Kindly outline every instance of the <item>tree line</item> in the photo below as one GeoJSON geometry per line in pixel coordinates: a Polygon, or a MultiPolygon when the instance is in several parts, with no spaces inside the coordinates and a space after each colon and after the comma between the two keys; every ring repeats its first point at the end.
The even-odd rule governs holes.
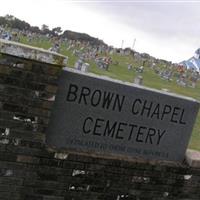
{"type": "Polygon", "coordinates": [[[23,20],[21,20],[17,18],[12,15],[8,15],[4,16],[0,16],[0,25],[6,28],[17,29],[21,31],[29,31],[33,33],[49,35],[49,36],[56,37],[66,38],[72,40],[77,40],[91,42],[89,43],[99,45],[104,44],[105,46],[105,43],[97,38],[91,37],[90,35],[83,33],[79,33],[68,30],[63,31],[61,27],[55,27],[51,29],[50,29],[48,25],[44,24],[43,24],[40,29],[38,26],[31,26],[30,24],[23,20]]]}

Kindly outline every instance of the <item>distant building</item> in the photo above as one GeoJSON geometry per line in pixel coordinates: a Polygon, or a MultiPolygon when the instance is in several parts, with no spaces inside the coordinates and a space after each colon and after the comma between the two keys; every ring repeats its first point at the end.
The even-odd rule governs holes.
{"type": "Polygon", "coordinates": [[[200,48],[195,51],[195,55],[189,59],[181,62],[180,64],[183,64],[187,69],[191,69],[195,71],[200,72],[200,48]]]}
{"type": "Polygon", "coordinates": [[[198,48],[195,52],[195,58],[200,59],[200,48],[198,48]]]}

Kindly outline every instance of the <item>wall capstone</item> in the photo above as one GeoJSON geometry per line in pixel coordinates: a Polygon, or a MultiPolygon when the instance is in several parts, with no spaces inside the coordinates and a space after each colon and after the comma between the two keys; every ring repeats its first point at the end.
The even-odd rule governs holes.
{"type": "Polygon", "coordinates": [[[31,47],[27,45],[21,44],[16,42],[0,39],[0,51],[2,54],[6,54],[19,57],[22,58],[38,61],[50,64],[53,64],[62,66],[66,66],[68,58],[68,57],[62,55],[55,52],[49,51],[41,48],[31,47]]]}

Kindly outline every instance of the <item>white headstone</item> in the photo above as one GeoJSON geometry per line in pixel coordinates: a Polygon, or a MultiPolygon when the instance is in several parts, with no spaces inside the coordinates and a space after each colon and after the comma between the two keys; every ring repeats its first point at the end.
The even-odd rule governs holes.
{"type": "Polygon", "coordinates": [[[74,68],[78,70],[81,70],[83,64],[82,60],[79,59],[76,63],[75,62],[74,68]]]}
{"type": "Polygon", "coordinates": [[[141,76],[136,76],[134,80],[134,83],[139,85],[143,85],[143,77],[141,76]]]}
{"type": "Polygon", "coordinates": [[[84,63],[81,68],[81,71],[86,73],[89,72],[89,65],[90,67],[89,63],[84,63]]]}

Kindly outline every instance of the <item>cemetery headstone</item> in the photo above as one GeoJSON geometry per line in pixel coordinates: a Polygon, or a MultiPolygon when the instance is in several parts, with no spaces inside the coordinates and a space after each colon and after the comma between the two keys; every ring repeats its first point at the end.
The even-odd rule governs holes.
{"type": "Polygon", "coordinates": [[[75,69],[80,70],[81,70],[83,63],[84,62],[80,59],[78,60],[77,61],[74,66],[75,69]]]}
{"type": "Polygon", "coordinates": [[[128,70],[132,70],[132,65],[130,63],[128,66],[128,70]]]}
{"type": "Polygon", "coordinates": [[[84,63],[81,68],[82,73],[83,72],[87,72],[85,73],[89,72],[89,65],[90,67],[89,63],[84,63]]]}
{"type": "Polygon", "coordinates": [[[143,77],[141,76],[136,76],[134,80],[134,83],[138,85],[143,85],[143,77]]]}
{"type": "Polygon", "coordinates": [[[143,73],[144,69],[144,68],[145,67],[141,66],[136,68],[136,72],[141,73],[143,73]]]}
{"type": "Polygon", "coordinates": [[[165,70],[160,73],[161,78],[165,80],[172,81],[172,71],[165,70]]]}

